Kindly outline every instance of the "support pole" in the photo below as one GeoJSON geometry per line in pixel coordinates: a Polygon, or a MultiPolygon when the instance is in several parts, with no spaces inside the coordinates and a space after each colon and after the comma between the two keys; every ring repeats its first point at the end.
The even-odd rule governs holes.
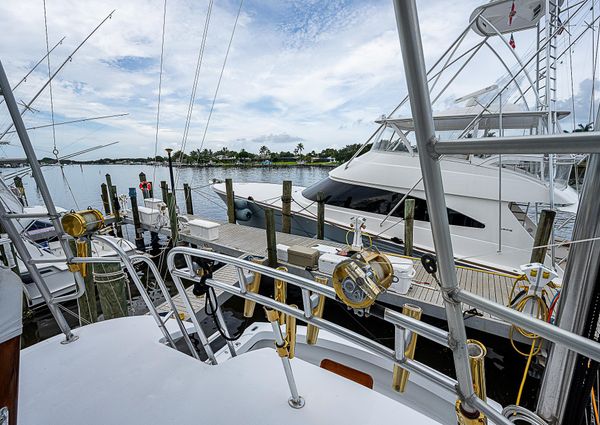
{"type": "Polygon", "coordinates": [[[264,210],[266,222],[267,245],[268,261],[268,265],[271,267],[276,267],[277,265],[276,237],[275,225],[274,210],[270,208],[267,208],[264,210]]]}
{"type": "Polygon", "coordinates": [[[282,197],[282,233],[291,233],[291,210],[292,188],[292,182],[288,180],[283,180],[282,197]]]}
{"type": "Polygon", "coordinates": [[[108,189],[106,183],[102,183],[101,186],[101,198],[103,203],[103,207],[106,215],[110,215],[112,213],[111,212],[108,189]]]}
{"type": "Polygon", "coordinates": [[[317,239],[322,240],[324,239],[325,211],[325,196],[323,192],[318,192],[317,195],[317,239]]]}
{"type": "Polygon", "coordinates": [[[415,199],[406,199],[404,206],[404,245],[404,255],[409,256],[413,256],[413,243],[414,223],[414,219],[415,199]]]}
{"type": "MultiPolygon", "coordinates": [[[[458,289],[456,273],[441,172],[439,162],[427,154],[436,139],[425,67],[416,5],[415,0],[394,0],[394,6],[412,112],[415,125],[415,132],[424,184],[427,197],[427,203],[441,282],[442,293],[449,293],[458,289]]],[[[444,297],[449,331],[449,345],[452,349],[458,386],[457,390],[463,400],[470,400],[474,395],[467,350],[466,335],[462,313],[462,305],[448,297],[444,297]]],[[[476,410],[468,403],[462,403],[463,410],[472,415],[476,410]]]]}
{"type": "Polygon", "coordinates": [[[226,192],[227,212],[229,224],[230,223],[236,224],[235,214],[235,210],[234,199],[233,183],[231,178],[227,178],[225,181],[226,187],[226,192]]]}
{"type": "Polygon", "coordinates": [[[129,194],[131,205],[132,216],[134,224],[135,234],[135,240],[136,248],[141,251],[145,251],[145,245],[143,237],[143,229],[141,225],[138,208],[136,188],[129,188],[129,194]]]}
{"type": "MultiPolygon", "coordinates": [[[[28,135],[17,104],[9,82],[1,62],[0,63],[0,92],[4,99],[8,110],[31,168],[31,171],[48,212],[50,220],[59,235],[64,235],[64,231],[57,211],[51,196],[36,155],[28,135]]],[[[18,231],[10,220],[5,220],[0,219],[31,276],[59,327],[65,336],[65,344],[74,341],[78,338],[72,332],[62,313],[58,308],[44,280],[35,266],[28,263],[31,259],[18,231]]],[[[67,241],[61,238],[60,242],[68,264],[72,261],[73,254],[67,241]]],[[[73,273],[78,289],[77,294],[73,295],[71,299],[77,297],[85,287],[82,276],[78,271],[73,273]]],[[[7,212],[0,202],[0,214],[4,215],[7,212]]],[[[60,298],[65,301],[65,296],[60,298]]]]}
{"type": "Polygon", "coordinates": [[[185,202],[186,206],[186,211],[188,215],[192,215],[194,214],[193,210],[192,195],[192,191],[189,185],[190,184],[184,183],[183,187],[184,189],[185,202]]]}
{"type": "Polygon", "coordinates": [[[552,210],[541,210],[540,219],[537,225],[536,233],[534,239],[532,252],[530,262],[542,263],[543,264],[545,260],[548,247],[546,246],[549,242],[553,227],[556,212],[552,210]],[[539,248],[534,247],[544,246],[539,248]]]}
{"type": "MultiPolygon", "coordinates": [[[[591,240],[571,245],[568,260],[563,278],[563,283],[556,324],[561,328],[581,335],[585,328],[587,317],[594,301],[592,294],[596,291],[600,277],[600,241],[596,240],[600,237],[600,202],[598,202],[598,189],[600,185],[600,154],[593,154],[589,160],[574,226],[573,240],[591,240]]],[[[582,388],[572,388],[577,355],[562,345],[554,344],[551,349],[544,375],[536,412],[544,419],[558,423],[567,423],[566,417],[567,395],[571,391],[582,391],[582,388]]],[[[595,126],[596,130],[600,124],[597,117],[595,126]]]]}

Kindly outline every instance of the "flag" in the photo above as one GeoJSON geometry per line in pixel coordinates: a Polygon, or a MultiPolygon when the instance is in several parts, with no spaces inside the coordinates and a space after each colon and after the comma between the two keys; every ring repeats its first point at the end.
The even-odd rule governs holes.
{"type": "Polygon", "coordinates": [[[517,13],[516,10],[515,2],[513,0],[510,11],[508,15],[508,22],[509,26],[512,25],[513,18],[516,14],[517,13]]]}
{"type": "Polygon", "coordinates": [[[514,49],[516,48],[516,45],[513,34],[512,33],[509,41],[509,45],[514,49]]]}

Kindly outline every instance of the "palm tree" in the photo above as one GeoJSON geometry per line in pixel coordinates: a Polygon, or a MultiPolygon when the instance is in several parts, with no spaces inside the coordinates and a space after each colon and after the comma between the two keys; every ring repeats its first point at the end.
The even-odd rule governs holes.
{"type": "Polygon", "coordinates": [[[298,143],[298,144],[295,149],[295,153],[301,156],[302,152],[304,149],[304,147],[302,143],[298,143]]]}
{"type": "Polygon", "coordinates": [[[270,155],[270,150],[267,146],[263,145],[259,150],[259,155],[264,158],[270,155]]]}

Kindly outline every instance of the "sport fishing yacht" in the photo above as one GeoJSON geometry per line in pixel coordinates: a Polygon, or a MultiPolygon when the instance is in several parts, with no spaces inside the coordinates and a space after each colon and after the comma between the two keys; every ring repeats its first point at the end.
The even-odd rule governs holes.
{"type": "MultiPolygon", "coordinates": [[[[75,279],[80,283],[84,264],[112,261],[125,269],[147,305],[150,315],[115,319],[71,329],[22,240],[14,220],[24,218],[10,213],[0,202],[0,221],[63,333],[20,351],[22,285],[14,273],[0,266],[0,352],[4,361],[0,362],[0,423],[11,425],[41,424],[172,423],[328,424],[335,421],[350,424],[400,422],[418,425],[441,424],[512,424],[518,421],[533,424],[582,423],[584,411],[576,401],[595,404],[595,374],[588,373],[600,359],[600,344],[592,339],[599,320],[592,306],[598,297],[598,244],[591,242],[600,236],[598,193],[600,174],[600,144],[597,131],[587,135],[561,135],[518,142],[521,153],[592,153],[573,234],[582,243],[574,244],[565,270],[566,288],[561,298],[558,326],[482,298],[458,287],[440,164],[436,156],[456,151],[470,153],[477,151],[508,153],[506,146],[514,141],[507,137],[493,144],[481,139],[430,144],[434,131],[416,5],[414,0],[394,0],[394,5],[415,123],[415,131],[437,261],[431,257],[425,262],[444,292],[448,328],[439,327],[420,321],[420,309],[404,304],[401,313],[380,304],[377,299],[391,284],[391,264],[375,250],[363,250],[337,267],[329,283],[308,279],[252,261],[201,249],[176,246],[166,255],[166,267],[184,304],[176,306],[153,260],[141,255],[128,256],[118,244],[101,235],[102,225],[94,211],[71,212],[62,217],[58,216],[6,76],[0,62],[0,88],[32,169],[32,173],[75,279]],[[513,323],[544,339],[551,352],[546,370],[537,413],[517,405],[500,407],[486,396],[485,348],[479,341],[467,340],[462,311],[463,303],[513,323]],[[325,303],[341,303],[351,314],[370,315],[395,329],[391,348],[324,318],[325,303]],[[244,299],[244,316],[252,318],[254,309],[264,307],[268,324],[253,323],[237,338],[228,331],[215,291],[219,290],[244,299]],[[413,358],[418,334],[452,353],[454,373],[451,377],[413,358]],[[144,262],[154,276],[172,310],[165,316],[159,315],[133,265],[144,262]],[[193,309],[183,282],[189,280],[203,289],[208,311],[218,331],[208,336],[193,309]],[[111,260],[72,254],[68,241],[94,240],[111,248],[116,256],[111,260]],[[220,281],[210,273],[216,262],[234,267],[238,278],[235,284],[220,281]],[[273,279],[274,297],[259,293],[261,276],[273,279]],[[287,287],[302,295],[299,305],[287,305],[287,287]],[[224,346],[216,347],[219,338],[225,339],[224,346]],[[306,322],[306,328],[296,326],[296,321],[306,322]],[[571,326],[573,319],[584,327],[571,326]]],[[[542,264],[538,264],[535,283],[535,289],[544,276],[542,264]]]]}
{"type": "MultiPolygon", "coordinates": [[[[474,10],[467,27],[429,71],[430,93],[435,103],[470,64],[477,64],[484,52],[493,52],[505,74],[486,88],[456,99],[457,106],[435,114],[433,118],[437,140],[486,137],[491,142],[499,135],[534,135],[562,133],[565,119],[574,111],[557,109],[557,63],[573,45],[568,46],[560,26],[544,41],[541,21],[547,4],[542,1],[493,1],[474,10]],[[508,44],[505,35],[538,31],[537,43],[522,57],[508,44]],[[514,56],[515,67],[509,67],[506,62],[514,56]],[[512,7],[510,25],[507,17],[512,7]],[[497,46],[491,44],[493,39],[499,42],[497,46]]],[[[542,209],[550,209],[572,215],[577,212],[578,192],[569,185],[573,166],[583,159],[583,155],[525,155],[521,154],[483,155],[475,153],[467,155],[443,155],[440,160],[445,190],[448,218],[456,257],[459,262],[517,273],[520,265],[529,262],[538,217],[542,209]]],[[[291,202],[292,232],[304,235],[315,235],[318,193],[322,193],[325,206],[325,237],[340,242],[347,242],[353,217],[365,217],[365,231],[379,248],[401,253],[404,247],[404,199],[414,199],[414,247],[420,253],[433,251],[433,242],[428,209],[414,137],[415,124],[412,117],[397,116],[396,111],[406,103],[406,97],[392,115],[377,120],[378,128],[351,160],[329,172],[328,177],[308,187],[294,187],[291,202]]],[[[236,217],[239,223],[264,227],[264,208],[273,208],[280,223],[281,219],[281,185],[268,183],[234,182],[236,217]]],[[[545,263],[561,274],[567,252],[563,247],[549,250],[545,263]]],[[[219,181],[211,187],[225,201],[227,187],[219,181]]],[[[489,59],[481,59],[486,66],[489,59]]]]}

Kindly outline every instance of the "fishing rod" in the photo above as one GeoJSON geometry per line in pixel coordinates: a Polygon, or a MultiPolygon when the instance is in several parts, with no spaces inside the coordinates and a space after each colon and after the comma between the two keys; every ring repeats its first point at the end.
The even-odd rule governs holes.
{"type": "MultiPolygon", "coordinates": [[[[12,89],[13,91],[17,89],[29,76],[56,48],[57,47],[63,42],[66,37],[63,36],[54,46],[54,47],[47,52],[31,69],[12,89]]],[[[4,98],[3,98],[1,99],[0,100],[0,105],[4,102],[4,98]]]]}
{"type": "MultiPolygon", "coordinates": [[[[63,156],[58,158],[58,161],[67,159],[97,150],[103,148],[111,146],[120,142],[116,141],[107,144],[95,146],[79,151],[69,154],[63,156]]],[[[2,176],[2,180],[7,180],[14,177],[24,175],[30,172],[30,167],[11,173],[2,176]]],[[[54,165],[52,164],[42,164],[41,162],[40,166],[54,165]]]]}
{"type": "MultiPolygon", "coordinates": [[[[75,120],[61,122],[52,124],[48,124],[37,126],[29,127],[25,130],[35,130],[49,127],[77,123],[86,122],[90,121],[97,120],[112,118],[121,117],[129,115],[129,113],[122,113],[118,114],[108,115],[94,117],[86,118],[75,120]]],[[[11,130],[6,133],[8,134],[15,133],[17,130],[11,130]]]]}
{"type": "MultiPolygon", "coordinates": [[[[107,20],[111,18],[116,9],[108,14],[94,29],[71,53],[56,70],[50,77],[42,87],[34,96],[21,112],[21,116],[26,112],[39,96],[68,62],[71,61],[76,52],[84,45],[87,41],[107,20]]],[[[11,122],[4,132],[0,136],[1,140],[13,127],[14,123],[11,122]]]]}

